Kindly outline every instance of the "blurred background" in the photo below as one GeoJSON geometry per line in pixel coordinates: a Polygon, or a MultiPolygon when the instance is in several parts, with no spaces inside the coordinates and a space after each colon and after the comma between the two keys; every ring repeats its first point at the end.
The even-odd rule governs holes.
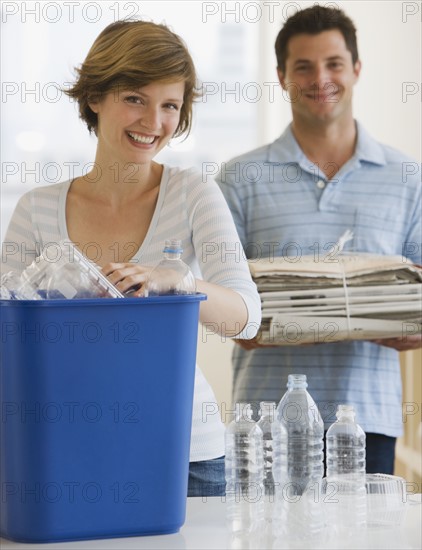
{"type": "MultiPolygon", "coordinates": [[[[159,161],[181,166],[195,166],[210,178],[222,163],[236,155],[274,140],[290,121],[290,103],[279,87],[275,67],[274,40],[284,21],[296,11],[316,3],[289,1],[241,2],[155,1],[119,1],[109,2],[73,1],[1,2],[1,66],[2,88],[1,111],[1,236],[2,240],[15,204],[22,194],[35,186],[56,183],[88,172],[94,157],[96,142],[79,119],[76,106],[60,89],[68,87],[74,79],[74,67],[81,63],[98,33],[112,21],[130,16],[167,24],[186,41],[195,62],[205,95],[196,105],[193,131],[187,140],[174,142],[158,156],[159,161]]],[[[357,25],[360,57],[363,65],[360,80],[355,89],[355,115],[378,140],[397,148],[415,158],[420,172],[421,147],[421,3],[384,0],[363,1],[318,2],[344,9],[357,25]]],[[[421,353],[402,353],[404,391],[404,420],[405,436],[398,445],[397,473],[421,485],[421,353]]],[[[218,410],[227,421],[231,405],[231,342],[209,334],[204,329],[198,333],[198,362],[216,392],[218,410]]]]}

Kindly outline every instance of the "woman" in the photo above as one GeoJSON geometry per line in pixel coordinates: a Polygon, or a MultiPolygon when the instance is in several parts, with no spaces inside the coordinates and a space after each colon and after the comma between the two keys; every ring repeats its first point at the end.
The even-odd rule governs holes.
{"type": "MultiPolygon", "coordinates": [[[[182,40],[165,26],[143,21],[118,21],[108,26],[96,39],[78,73],[77,82],[67,93],[78,102],[81,117],[98,138],[95,163],[90,173],[65,182],[35,189],[21,198],[12,217],[5,239],[5,249],[17,252],[5,255],[3,269],[22,271],[46,244],[68,239],[100,266],[109,279],[123,292],[135,287],[139,295],[150,267],[161,259],[165,238],[180,238],[184,251],[183,260],[189,264],[197,279],[197,291],[207,294],[208,299],[200,305],[200,322],[209,324],[224,337],[253,338],[260,323],[260,300],[242,255],[238,236],[227,206],[216,184],[202,181],[201,175],[192,170],[183,170],[159,164],[153,160],[172,138],[189,132],[192,119],[192,104],[197,95],[195,71],[192,60],[182,40]]],[[[215,403],[215,398],[201,371],[196,371],[188,496],[224,494],[224,428],[216,414],[202,419],[202,403],[215,403]]]]}

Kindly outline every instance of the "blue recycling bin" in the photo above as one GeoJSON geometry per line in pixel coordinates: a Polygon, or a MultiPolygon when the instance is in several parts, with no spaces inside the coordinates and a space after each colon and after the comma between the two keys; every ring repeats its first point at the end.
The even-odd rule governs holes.
{"type": "Polygon", "coordinates": [[[0,459],[1,489],[0,525],[2,537],[23,542],[46,542],[172,533],[177,532],[183,524],[185,517],[199,306],[204,294],[165,297],[79,300],[0,301],[1,331],[1,422],[0,459]]]}

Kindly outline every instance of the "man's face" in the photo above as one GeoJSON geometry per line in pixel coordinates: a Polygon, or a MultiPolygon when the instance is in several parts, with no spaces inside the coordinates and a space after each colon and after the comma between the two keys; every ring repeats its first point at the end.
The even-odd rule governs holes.
{"type": "Polygon", "coordinates": [[[360,61],[353,65],[351,52],[347,48],[343,35],[337,30],[328,30],[315,35],[305,34],[294,35],[289,41],[285,72],[278,69],[279,80],[282,86],[289,94],[294,119],[313,124],[324,123],[329,123],[344,117],[352,116],[352,91],[360,73],[360,61]]]}

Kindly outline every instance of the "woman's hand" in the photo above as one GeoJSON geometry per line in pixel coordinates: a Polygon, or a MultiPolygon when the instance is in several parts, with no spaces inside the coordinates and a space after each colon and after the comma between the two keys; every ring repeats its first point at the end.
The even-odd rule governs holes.
{"type": "Polygon", "coordinates": [[[147,274],[151,271],[152,267],[131,263],[109,263],[102,268],[102,272],[123,294],[128,292],[130,289],[134,289],[132,296],[138,297],[143,295],[143,286],[145,282],[147,274]]]}
{"type": "MultiPolygon", "coordinates": [[[[225,287],[196,279],[197,291],[207,295],[208,299],[200,304],[200,320],[210,334],[215,333],[228,337],[232,337],[241,332],[248,320],[248,313],[244,301],[238,293],[225,287]]],[[[131,289],[135,289],[131,296],[138,297],[144,295],[144,285],[147,275],[153,267],[130,263],[109,263],[102,268],[102,273],[124,294],[131,289]]]]}

